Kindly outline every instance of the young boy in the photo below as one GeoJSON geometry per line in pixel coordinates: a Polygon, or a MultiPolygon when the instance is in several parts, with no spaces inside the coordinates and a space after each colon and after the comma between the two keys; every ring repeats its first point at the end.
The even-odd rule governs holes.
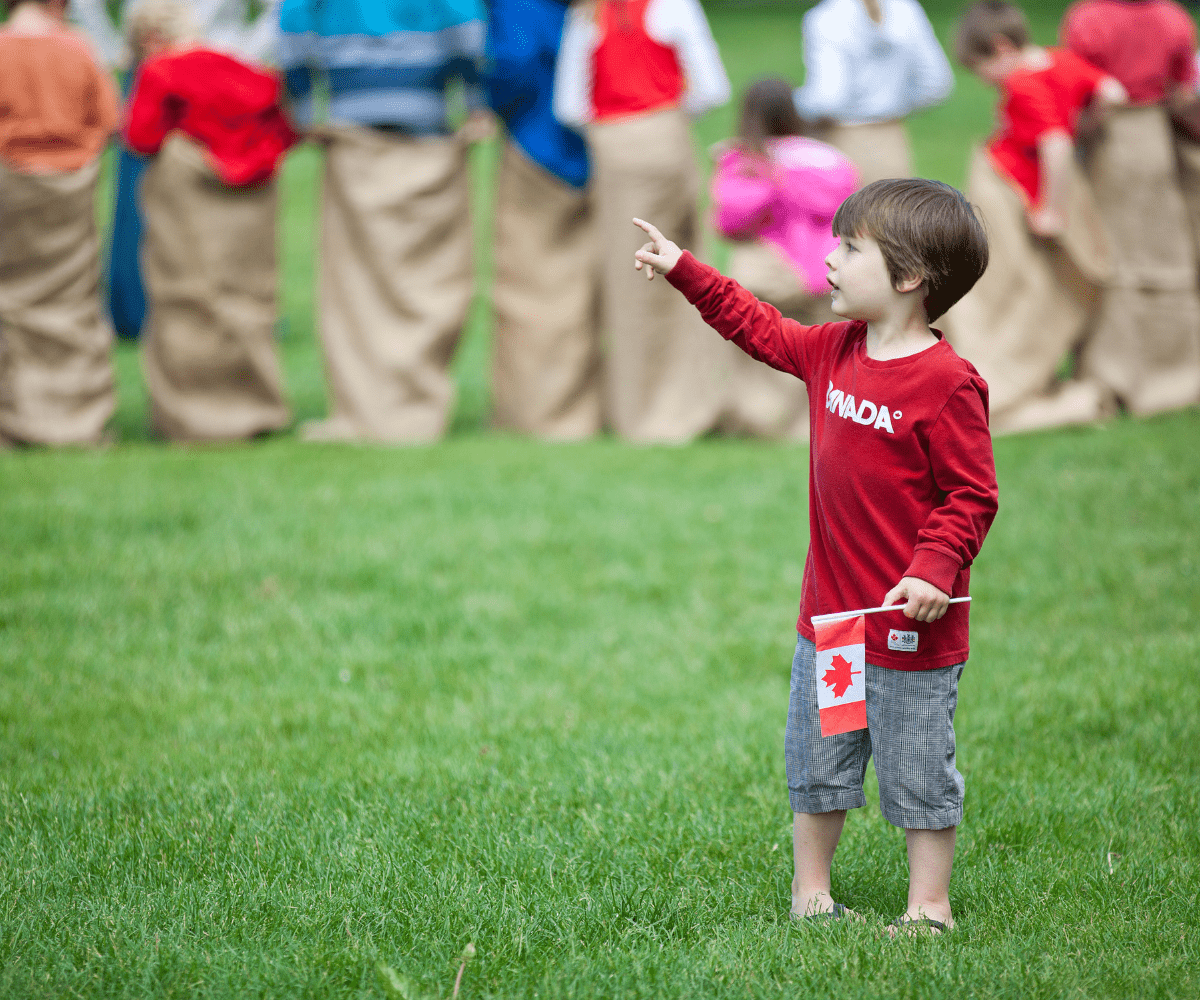
{"type": "Polygon", "coordinates": [[[980,375],[929,325],[978,281],[988,262],[987,236],[967,201],[954,189],[933,180],[879,180],[847,198],[832,221],[839,243],[826,259],[834,312],[849,321],[802,327],[683,251],[648,223],[634,220],[652,239],[636,255],[636,266],[665,274],[716,330],[755,358],[806,381],[810,399],[810,544],[804,575],[785,747],[794,829],[793,917],[834,919],[856,915],[831,897],[830,866],[848,809],[865,806],[862,783],[868,757],[874,755],[883,815],[906,832],[910,870],[909,905],[891,930],[940,932],[954,926],[948,891],[957,825],[962,818],[963,778],[956,769],[953,721],[959,681],[968,652],[968,605],[948,602],[968,593],[970,568],[996,512],[998,498],[988,423],[988,389],[980,375]],[[821,737],[811,616],[899,602],[895,611],[866,616],[866,730],[821,737]],[[890,641],[901,612],[914,621],[906,642],[890,641]]]}
{"type": "Polygon", "coordinates": [[[485,84],[491,106],[504,125],[506,134],[496,194],[493,362],[493,420],[496,426],[553,440],[576,440],[597,434],[602,422],[598,312],[599,275],[591,200],[588,189],[589,161],[584,138],[555,120],[552,107],[555,68],[567,9],[566,0],[491,0],[489,11],[485,84]],[[540,253],[548,266],[528,268],[526,260],[540,253]]]}
{"type": "Polygon", "coordinates": [[[95,224],[95,192],[100,173],[100,156],[118,122],[117,96],[109,76],[96,62],[88,45],[65,24],[66,0],[33,0],[13,5],[8,20],[0,29],[0,447],[6,441],[50,445],[99,443],[116,400],[111,354],[112,330],[101,312],[99,246],[95,224]]]}
{"type": "Polygon", "coordinates": [[[628,270],[628,255],[638,246],[627,230],[627,218],[636,213],[668,220],[685,246],[699,244],[698,189],[691,120],[728,102],[731,88],[700,0],[578,0],[568,13],[557,62],[553,104],[555,115],[565,125],[586,132],[592,170],[592,202],[600,256],[601,310],[604,334],[602,374],[605,416],[617,435],[638,442],[683,442],[714,428],[721,414],[722,352],[707,341],[703,328],[682,304],[649,288],[628,270]]]}
{"type": "Polygon", "coordinates": [[[1129,93],[1130,105],[1109,112],[1103,134],[1086,146],[1085,164],[1114,253],[1114,274],[1102,300],[1095,328],[1080,359],[1082,370],[1113,391],[1130,412],[1145,414],[1200,403],[1200,297],[1196,288],[1197,266],[1167,106],[1191,102],[1196,80],[1196,28],[1187,11],[1173,0],[1080,0],[1069,9],[1061,28],[1062,41],[1071,51],[1119,81],[1129,93]]]}
{"type": "Polygon", "coordinates": [[[124,138],[134,152],[153,159],[143,175],[140,191],[145,227],[142,253],[149,310],[141,346],[154,430],[166,439],[182,441],[244,439],[284,427],[290,420],[273,333],[277,315],[276,220],[276,174],[295,137],[280,107],[281,83],[278,75],[191,41],[198,33],[183,0],[135,0],[128,17],[129,44],[141,64],[128,109],[124,138]]]}
{"type": "Polygon", "coordinates": [[[1082,114],[1125,101],[1124,87],[1070,52],[1031,45],[1025,15],[1006,0],[984,0],[966,10],[957,30],[956,51],[961,63],[1000,92],[999,129],[973,160],[967,194],[983,213],[994,253],[992,267],[971,294],[947,317],[946,331],[958,351],[975,363],[990,385],[993,430],[1002,433],[1099,419],[1106,411],[1109,396],[1101,384],[1086,378],[1056,387],[1056,370],[1064,355],[1082,341],[1111,272],[1108,242],[1087,181],[1076,165],[1073,146],[1082,114]]]}

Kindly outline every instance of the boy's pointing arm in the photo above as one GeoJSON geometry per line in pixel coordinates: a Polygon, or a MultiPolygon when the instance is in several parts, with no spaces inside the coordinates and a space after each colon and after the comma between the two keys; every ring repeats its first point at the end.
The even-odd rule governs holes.
{"type": "Polygon", "coordinates": [[[777,309],[760,301],[736,282],[720,274],[717,270],[702,263],[667,239],[650,223],[634,219],[635,224],[651,237],[651,241],[635,254],[635,269],[648,269],[648,278],[659,272],[696,307],[707,324],[747,353],[772,367],[804,379],[809,368],[804,355],[804,332],[811,329],[784,318],[777,309]]]}

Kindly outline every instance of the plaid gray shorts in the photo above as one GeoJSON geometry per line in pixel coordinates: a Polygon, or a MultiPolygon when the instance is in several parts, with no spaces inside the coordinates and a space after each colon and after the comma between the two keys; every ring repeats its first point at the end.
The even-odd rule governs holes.
{"type": "Polygon", "coordinates": [[[958,697],[958,683],[964,668],[962,664],[924,671],[902,671],[866,664],[867,729],[828,737],[821,737],[814,662],[816,645],[800,635],[793,662],[785,747],[785,758],[792,812],[819,813],[865,806],[863,781],[869,757],[874,756],[882,813],[889,822],[901,828],[937,830],[959,825],[963,815],[964,779],[956,767],[953,721],[958,697]]]}

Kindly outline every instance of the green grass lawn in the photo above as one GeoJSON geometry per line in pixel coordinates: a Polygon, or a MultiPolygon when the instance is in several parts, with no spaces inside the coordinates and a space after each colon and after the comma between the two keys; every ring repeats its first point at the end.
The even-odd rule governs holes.
{"type": "MultiPolygon", "coordinates": [[[[178,448],[149,443],[135,350],[120,350],[119,444],[105,451],[0,453],[0,998],[386,997],[377,965],[407,979],[409,998],[450,996],[462,948],[476,945],[461,997],[1187,997],[1200,995],[1200,670],[1200,410],[997,442],[1003,508],[973,575],[973,654],[964,677],[956,731],[968,798],[952,895],[960,929],[944,939],[886,943],[880,928],[905,908],[903,840],[872,804],[850,817],[833,876],[836,895],[871,918],[864,928],[789,924],[790,824],[781,750],[795,614],[806,541],[807,450],[785,445],[709,439],[684,448],[633,448],[611,440],[551,447],[488,431],[486,283],[456,363],[461,396],[453,436],[430,448],[304,446],[287,434],[249,446],[178,448]]],[[[312,242],[318,158],[304,149],[288,162],[282,270],[284,359],[297,415],[320,416],[325,398],[312,325],[312,242]]],[[[797,12],[709,5],[735,84],[767,70],[799,75],[797,12]]],[[[912,123],[922,171],[956,181],[970,141],[988,130],[991,96],[964,82],[952,102],[912,123]]],[[[702,144],[729,132],[728,108],[701,123],[702,144]]],[[[482,149],[476,162],[483,208],[495,150],[482,149]]],[[[1053,36],[1053,12],[1038,15],[1041,38],[1053,36]]]]}

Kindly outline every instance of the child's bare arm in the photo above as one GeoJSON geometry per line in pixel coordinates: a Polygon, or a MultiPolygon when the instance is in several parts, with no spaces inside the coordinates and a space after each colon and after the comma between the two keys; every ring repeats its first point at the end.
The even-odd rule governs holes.
{"type": "Polygon", "coordinates": [[[1031,207],[1028,217],[1029,226],[1036,235],[1050,237],[1061,235],[1066,226],[1066,210],[1069,199],[1069,187],[1072,181],[1072,164],[1074,156],[1074,144],[1066,131],[1056,129],[1043,135],[1038,141],[1038,155],[1041,177],[1041,197],[1038,205],[1031,207]]]}
{"type": "Polygon", "coordinates": [[[635,270],[643,270],[645,265],[650,265],[646,270],[648,280],[652,280],[656,271],[664,275],[669,274],[682,256],[682,250],[673,242],[665,238],[653,224],[640,219],[634,218],[633,224],[648,234],[651,240],[635,253],[635,270]]]}

